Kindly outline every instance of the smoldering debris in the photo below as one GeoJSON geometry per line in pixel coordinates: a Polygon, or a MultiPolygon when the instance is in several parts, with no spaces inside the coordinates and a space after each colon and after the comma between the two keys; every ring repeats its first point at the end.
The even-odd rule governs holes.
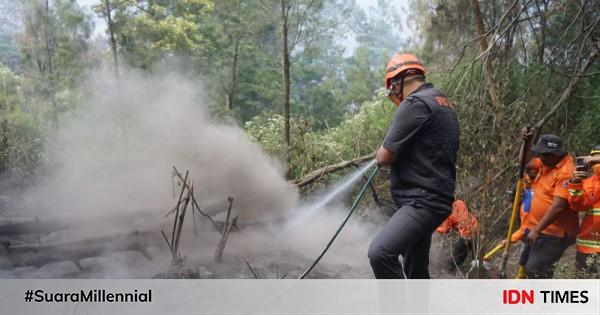
{"type": "MultiPolygon", "coordinates": [[[[181,183],[172,173],[173,166],[189,171],[190,181],[193,185],[192,204],[209,216],[186,217],[181,224],[177,257],[183,266],[180,270],[192,270],[191,274],[222,278],[254,277],[247,264],[256,272],[270,278],[284,274],[297,275],[322,248],[343,217],[343,207],[338,203],[314,214],[292,229],[283,229],[280,221],[238,229],[230,228],[220,263],[215,261],[215,250],[224,237],[212,221],[226,222],[228,198],[235,200],[229,214],[230,218],[239,217],[239,222],[267,222],[299,207],[297,189],[284,180],[282,163],[266,155],[258,145],[248,141],[242,129],[234,124],[213,121],[209,116],[199,80],[187,77],[173,71],[155,71],[153,75],[124,71],[116,83],[111,72],[98,71],[89,75],[90,80],[82,83],[86,101],[76,113],[62,120],[52,146],[50,170],[42,180],[42,184],[22,196],[24,209],[19,215],[24,217],[28,235],[16,239],[16,243],[40,246],[48,250],[114,235],[127,235],[133,231],[152,234],[153,243],[145,243],[135,248],[121,247],[73,258],[65,257],[65,261],[76,260],[75,264],[80,270],[75,276],[69,263],[65,277],[137,277],[146,278],[163,273],[169,268],[174,252],[164,242],[161,230],[171,232],[172,222],[164,217],[177,201],[181,183]],[[48,228],[42,232],[40,222],[48,228]],[[132,269],[129,259],[136,262],[132,269]]],[[[315,273],[330,272],[338,277],[363,277],[368,269],[367,248],[374,227],[353,219],[315,273]]],[[[40,267],[12,264],[1,254],[3,270],[0,277],[38,276],[57,262],[57,258],[40,267]]]]}

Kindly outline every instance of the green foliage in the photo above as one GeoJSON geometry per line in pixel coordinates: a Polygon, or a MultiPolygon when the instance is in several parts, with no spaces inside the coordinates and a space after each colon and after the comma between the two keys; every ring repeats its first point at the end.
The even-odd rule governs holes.
{"type": "Polygon", "coordinates": [[[9,178],[17,180],[17,184],[22,180],[28,179],[41,163],[44,152],[44,144],[42,132],[39,125],[36,124],[32,116],[23,111],[25,100],[21,89],[22,79],[14,74],[11,70],[0,64],[0,174],[4,179],[9,178]]]}
{"type": "Polygon", "coordinates": [[[119,47],[121,47],[123,55],[127,58],[128,63],[137,67],[148,68],[161,59],[173,55],[187,55],[197,57],[209,43],[203,28],[198,27],[198,22],[203,20],[212,12],[213,2],[209,0],[195,0],[171,1],[159,0],[143,2],[133,1],[120,1],[108,0],[93,7],[99,16],[107,18],[107,5],[110,5],[110,12],[119,47]]]}
{"type": "Polygon", "coordinates": [[[82,78],[90,60],[86,59],[88,48],[88,39],[91,31],[89,17],[81,9],[75,0],[58,0],[48,2],[48,7],[44,1],[30,0],[24,4],[24,18],[22,31],[16,35],[18,46],[20,50],[25,75],[23,89],[28,109],[32,115],[55,127],[59,125],[60,115],[76,106],[77,86],[82,78]]]}
{"type": "Polygon", "coordinates": [[[18,2],[22,0],[5,0],[0,3],[0,63],[1,63],[16,71],[20,70],[20,54],[14,40],[14,33],[18,31],[18,23],[16,17],[18,15],[20,6],[18,2]]]}
{"type": "Polygon", "coordinates": [[[569,110],[573,111],[575,128],[569,138],[572,145],[573,151],[579,155],[586,155],[595,146],[600,145],[600,78],[596,77],[587,81],[583,87],[578,90],[578,97],[569,106],[569,110]]]}
{"type": "MultiPolygon", "coordinates": [[[[375,152],[383,139],[393,117],[395,106],[387,100],[386,92],[381,90],[373,100],[364,102],[354,114],[350,113],[345,116],[343,121],[337,127],[321,130],[315,130],[311,128],[310,118],[303,118],[296,116],[292,121],[292,135],[293,143],[291,155],[291,161],[293,173],[293,177],[299,177],[316,168],[345,160],[350,160],[359,156],[375,152]]],[[[282,156],[283,139],[281,135],[283,131],[283,117],[279,115],[261,115],[245,123],[246,132],[250,139],[259,143],[270,154],[282,156]]]]}

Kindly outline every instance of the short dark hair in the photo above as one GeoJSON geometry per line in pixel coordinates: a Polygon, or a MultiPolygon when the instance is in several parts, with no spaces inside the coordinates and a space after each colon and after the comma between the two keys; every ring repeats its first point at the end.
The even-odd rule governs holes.
{"type": "Polygon", "coordinates": [[[412,81],[425,82],[426,80],[426,78],[424,74],[422,73],[417,73],[413,74],[409,74],[405,77],[405,81],[403,82],[407,83],[412,81]]]}

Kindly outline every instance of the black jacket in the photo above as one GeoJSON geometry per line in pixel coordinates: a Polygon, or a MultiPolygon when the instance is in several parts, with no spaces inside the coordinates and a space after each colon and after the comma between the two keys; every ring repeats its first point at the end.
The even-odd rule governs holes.
{"type": "Polygon", "coordinates": [[[459,125],[456,113],[444,94],[430,83],[425,83],[410,95],[399,105],[392,124],[382,146],[398,155],[391,167],[391,194],[398,206],[409,203],[415,205],[424,205],[442,214],[450,214],[455,186],[457,152],[459,148],[459,125]]]}

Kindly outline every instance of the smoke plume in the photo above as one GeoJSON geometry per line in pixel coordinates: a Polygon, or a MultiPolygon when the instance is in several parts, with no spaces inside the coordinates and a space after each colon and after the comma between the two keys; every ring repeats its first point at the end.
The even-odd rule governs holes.
{"type": "MultiPolygon", "coordinates": [[[[172,167],[176,166],[183,174],[187,169],[194,186],[194,194],[203,209],[214,214],[226,209],[228,197],[234,197],[233,216],[239,216],[241,222],[267,220],[280,217],[290,209],[303,209],[298,204],[298,192],[284,180],[282,164],[264,153],[258,144],[250,143],[241,128],[232,123],[215,122],[209,115],[200,81],[173,71],[148,73],[123,72],[117,81],[110,71],[97,71],[81,86],[87,93],[82,106],[63,119],[53,145],[50,171],[42,186],[27,194],[26,200],[32,215],[89,219],[87,228],[63,231],[45,236],[43,242],[63,242],[117,232],[136,230],[159,232],[162,228],[169,232],[172,218],[165,219],[164,215],[175,203],[181,189],[173,178],[172,167]]],[[[319,211],[291,230],[275,225],[244,229],[230,236],[224,256],[245,260],[270,268],[274,264],[301,269],[318,254],[344,217],[339,204],[335,209],[319,211]]],[[[352,220],[322,264],[358,265],[368,270],[366,251],[373,228],[352,220]]],[[[182,238],[181,250],[191,263],[210,262],[220,236],[209,223],[199,224],[199,238],[193,237],[191,221],[188,215],[182,238]]],[[[92,276],[123,277],[124,273],[113,265],[104,269],[105,274],[92,274],[92,276]]],[[[168,269],[168,250],[164,246],[153,251],[165,259],[156,261],[168,269]]],[[[98,268],[107,257],[94,260],[87,259],[81,264],[91,269],[98,268]]],[[[137,273],[130,274],[135,277],[144,276],[136,262],[137,273]]],[[[238,277],[235,271],[225,277],[238,277]]],[[[152,272],[158,270],[154,264],[152,272]]]]}

